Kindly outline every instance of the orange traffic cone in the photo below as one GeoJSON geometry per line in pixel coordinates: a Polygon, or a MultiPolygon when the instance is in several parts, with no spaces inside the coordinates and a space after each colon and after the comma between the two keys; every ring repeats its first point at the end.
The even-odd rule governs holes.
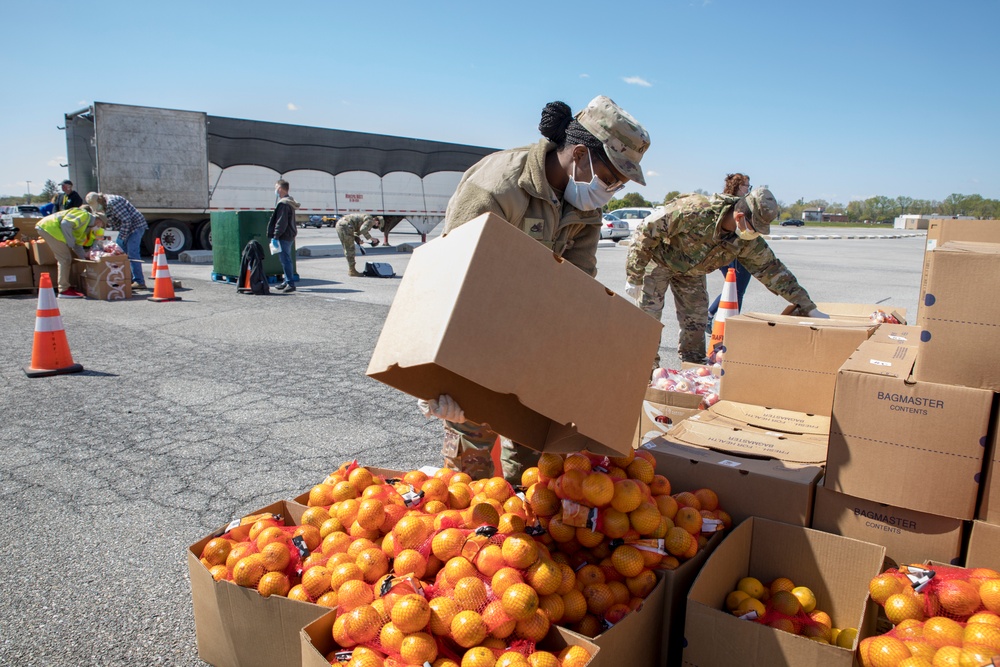
{"type": "Polygon", "coordinates": [[[155,302],[172,301],[182,300],[175,295],[173,284],[166,258],[165,251],[161,243],[157,243],[154,255],[154,267],[153,271],[154,281],[154,292],[150,300],[155,302]]]}
{"type": "Polygon", "coordinates": [[[28,377],[41,377],[82,372],[83,366],[73,362],[49,273],[41,273],[40,279],[37,310],[31,364],[23,368],[28,377]]]}
{"type": "Polygon", "coordinates": [[[161,243],[159,237],[155,238],[154,246],[153,261],[151,273],[151,278],[155,288],[155,282],[157,266],[157,262],[156,259],[158,255],[161,248],[161,243]]]}
{"type": "Polygon", "coordinates": [[[739,309],[736,282],[736,268],[729,268],[726,277],[718,309],[714,319],[712,333],[708,346],[710,358],[714,353],[717,347],[722,344],[724,335],[726,317],[739,315],[739,309]]]}

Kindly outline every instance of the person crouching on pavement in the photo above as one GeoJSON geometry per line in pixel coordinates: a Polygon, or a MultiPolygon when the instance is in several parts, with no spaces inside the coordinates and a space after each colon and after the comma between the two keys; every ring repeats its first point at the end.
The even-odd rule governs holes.
{"type": "Polygon", "coordinates": [[[337,232],[343,248],[349,269],[349,277],[359,277],[363,274],[357,271],[355,255],[355,243],[362,243],[365,237],[373,247],[379,246],[379,241],[371,236],[370,230],[380,228],[380,222],[374,215],[354,213],[346,215],[339,219],[336,226],[337,232]]]}
{"type": "Polygon", "coordinates": [[[105,232],[100,228],[101,218],[91,211],[89,207],[63,210],[41,219],[35,226],[40,237],[46,241],[56,258],[58,266],[57,275],[58,297],[70,299],[84,298],[84,295],[70,286],[72,261],[75,256],[81,259],[85,258],[85,246],[90,245],[105,232]]]}

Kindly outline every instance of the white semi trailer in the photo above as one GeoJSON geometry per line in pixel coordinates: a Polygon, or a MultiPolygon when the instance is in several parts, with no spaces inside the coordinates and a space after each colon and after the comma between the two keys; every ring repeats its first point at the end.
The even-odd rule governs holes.
{"type": "Polygon", "coordinates": [[[401,137],[212,116],[207,113],[96,102],[86,108],[64,115],[70,178],[79,192],[98,191],[125,196],[142,212],[151,226],[143,242],[148,253],[156,236],[171,255],[192,248],[211,248],[210,214],[214,211],[269,210],[275,205],[273,185],[279,177],[290,181],[292,194],[302,205],[298,215],[338,216],[358,212],[382,215],[390,228],[405,219],[424,236],[443,220],[447,203],[465,169],[496,149],[401,137]]]}

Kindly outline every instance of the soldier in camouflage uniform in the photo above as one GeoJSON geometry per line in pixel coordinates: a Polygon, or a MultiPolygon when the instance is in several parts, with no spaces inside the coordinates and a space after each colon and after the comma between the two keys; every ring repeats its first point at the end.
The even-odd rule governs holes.
{"type": "Polygon", "coordinates": [[[369,232],[370,229],[379,227],[378,220],[373,216],[366,214],[348,214],[339,219],[336,226],[337,233],[343,247],[349,268],[349,276],[356,277],[363,275],[356,270],[355,259],[355,247],[356,237],[365,237],[374,246],[378,245],[378,240],[373,238],[369,232]]]}
{"type": "MultiPolygon", "coordinates": [[[[497,152],[482,159],[464,174],[446,210],[444,234],[488,211],[498,215],[591,276],[597,275],[596,253],[600,237],[601,207],[630,180],[646,185],[639,162],[649,146],[649,135],[639,123],[610,99],[599,95],[574,117],[568,106],[561,102],[548,103],[543,111],[539,129],[544,138],[534,145],[497,152]]],[[[488,425],[465,421],[463,413],[440,409],[437,401],[420,403],[425,415],[442,417],[445,421],[445,440],[442,453],[447,467],[467,472],[475,479],[494,475],[491,451],[498,436],[488,425]]],[[[511,484],[520,484],[521,471],[536,464],[539,453],[500,437],[503,475],[511,484]]],[[[446,395],[437,400],[446,405],[451,398],[446,395]]]]}
{"type": "Polygon", "coordinates": [[[626,292],[637,300],[644,311],[659,321],[668,287],[673,293],[677,315],[680,324],[679,355],[682,361],[704,364],[706,353],[705,333],[708,315],[708,296],[705,276],[736,259],[771,291],[797,306],[796,313],[825,318],[791,272],[774,254],[765,240],[758,235],[769,233],[770,222],[778,216],[778,204],[768,188],[761,188],[742,197],[716,194],[710,198],[699,194],[681,195],[645,220],[632,240],[626,263],[627,283],[626,292]],[[647,276],[646,267],[652,261],[654,266],[647,276]]]}

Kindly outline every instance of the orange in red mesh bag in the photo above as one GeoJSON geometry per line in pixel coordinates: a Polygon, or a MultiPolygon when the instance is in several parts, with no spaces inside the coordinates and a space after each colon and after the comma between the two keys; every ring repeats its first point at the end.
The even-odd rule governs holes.
{"type": "Polygon", "coordinates": [[[964,568],[932,565],[922,566],[901,566],[898,571],[906,576],[911,582],[913,592],[922,594],[924,598],[924,617],[943,616],[965,623],[970,616],[982,611],[998,612],[1000,605],[1000,573],[986,568],[968,569],[964,568]]]}

